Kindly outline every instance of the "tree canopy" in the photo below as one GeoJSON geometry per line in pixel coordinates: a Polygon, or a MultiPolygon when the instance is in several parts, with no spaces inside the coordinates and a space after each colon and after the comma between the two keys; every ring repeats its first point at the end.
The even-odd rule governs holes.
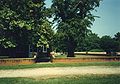
{"type": "Polygon", "coordinates": [[[14,47],[18,45],[27,44],[33,44],[37,46],[40,46],[44,44],[48,44],[49,41],[47,40],[50,40],[53,32],[51,28],[50,22],[47,20],[46,11],[44,0],[0,0],[0,43],[5,47],[14,47]]]}
{"type": "Polygon", "coordinates": [[[120,42],[120,32],[117,32],[114,36],[114,38],[115,40],[120,42]]]}
{"type": "Polygon", "coordinates": [[[103,35],[100,41],[100,44],[101,48],[105,51],[107,55],[112,55],[112,52],[117,52],[119,47],[118,48],[119,44],[119,43],[109,36],[105,35],[104,37],[103,35]]]}
{"type": "Polygon", "coordinates": [[[89,51],[93,49],[100,49],[100,38],[97,34],[90,32],[85,36],[85,38],[82,43],[78,46],[76,50],[79,51],[89,51]]]}
{"type": "Polygon", "coordinates": [[[114,39],[118,42],[118,51],[120,51],[120,32],[118,32],[114,35],[114,39]]]}

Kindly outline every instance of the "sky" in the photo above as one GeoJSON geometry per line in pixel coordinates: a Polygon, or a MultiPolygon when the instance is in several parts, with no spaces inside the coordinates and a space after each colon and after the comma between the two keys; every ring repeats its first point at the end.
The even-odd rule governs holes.
{"type": "MultiPolygon", "coordinates": [[[[97,12],[93,12],[93,14],[98,16],[101,18],[95,18],[95,22],[94,22],[92,27],[91,28],[92,32],[96,33],[97,34],[101,37],[101,36],[108,35],[112,37],[118,32],[120,32],[120,0],[103,0],[100,4],[100,5],[97,9],[96,7],[97,12]]],[[[52,3],[51,4],[51,0],[46,0],[46,6],[49,7],[50,7],[52,3]]]]}

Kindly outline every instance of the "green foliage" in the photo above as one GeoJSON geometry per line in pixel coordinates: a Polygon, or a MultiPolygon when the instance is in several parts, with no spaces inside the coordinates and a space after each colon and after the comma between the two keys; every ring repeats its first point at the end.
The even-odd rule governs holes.
{"type": "Polygon", "coordinates": [[[120,32],[119,32],[115,34],[114,37],[115,40],[120,42],[120,32]]]}
{"type": "Polygon", "coordinates": [[[52,23],[48,22],[46,14],[43,13],[48,13],[47,10],[44,5],[45,5],[44,0],[1,0],[0,3],[0,38],[3,46],[8,47],[15,47],[17,45],[29,44],[33,44],[37,46],[40,46],[44,44],[48,44],[48,43],[51,38],[53,32],[51,28],[51,24],[52,23]],[[4,41],[1,39],[5,39],[4,41]]]}
{"type": "Polygon", "coordinates": [[[55,15],[55,20],[57,20],[61,21],[62,20],[64,22],[69,19],[81,18],[83,21],[83,18],[90,19],[90,20],[94,20],[94,19],[91,14],[91,11],[95,9],[94,8],[99,6],[99,4],[100,0],[91,0],[93,1],[89,0],[83,0],[85,1],[81,0],[68,0],[70,1],[66,0],[53,0],[52,9],[53,7],[53,12],[55,15]]]}
{"type": "Polygon", "coordinates": [[[113,39],[117,41],[118,47],[118,51],[120,51],[120,32],[119,32],[115,34],[113,39]]]}
{"type": "Polygon", "coordinates": [[[94,49],[101,49],[100,46],[100,39],[98,35],[94,33],[92,33],[91,31],[87,33],[87,36],[86,34],[84,41],[83,39],[83,43],[82,41],[78,46],[76,50],[79,51],[88,51],[94,49]]]}
{"type": "Polygon", "coordinates": [[[53,50],[55,50],[57,52],[67,52],[66,46],[65,43],[66,42],[64,38],[63,37],[63,33],[58,33],[54,34],[54,35],[52,43],[53,50]]]}
{"type": "Polygon", "coordinates": [[[104,52],[104,50],[102,49],[92,49],[88,52],[104,52]]]}
{"type": "Polygon", "coordinates": [[[100,44],[101,48],[105,51],[108,52],[106,53],[111,55],[111,52],[117,52],[119,47],[119,45],[118,47],[119,43],[109,36],[103,36],[101,39],[100,44]]]}
{"type": "Polygon", "coordinates": [[[75,75],[60,77],[62,76],[58,77],[60,76],[53,77],[35,78],[36,79],[32,78],[0,78],[0,80],[1,84],[10,84],[8,83],[17,84],[15,83],[20,84],[119,84],[120,80],[120,75],[116,75],[112,74],[114,75],[75,75]]]}
{"type": "Polygon", "coordinates": [[[60,33],[61,35],[61,37],[65,40],[60,40],[65,42],[63,42],[66,48],[67,48],[68,54],[69,55],[75,55],[73,54],[76,47],[79,42],[83,41],[84,38],[88,30],[88,29],[86,28],[91,27],[92,23],[95,19],[93,18],[96,16],[92,15],[91,11],[95,9],[95,8],[99,6],[99,4],[100,0],[83,0],[85,1],[81,0],[68,0],[70,1],[66,0],[53,0],[52,9],[53,11],[54,21],[57,21],[58,22],[57,33],[60,33]]]}
{"type": "Polygon", "coordinates": [[[15,44],[13,43],[11,43],[13,42],[8,39],[4,38],[0,38],[0,44],[3,45],[4,48],[13,47],[15,47],[15,44]]]}

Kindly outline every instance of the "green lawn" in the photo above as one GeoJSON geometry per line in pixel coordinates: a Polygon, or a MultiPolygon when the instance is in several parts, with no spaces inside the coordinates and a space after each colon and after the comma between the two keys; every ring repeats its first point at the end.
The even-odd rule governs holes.
{"type": "MultiPolygon", "coordinates": [[[[0,78],[0,84],[120,84],[120,74],[116,75],[112,74],[114,75],[86,75],[70,76],[59,77],[43,78],[45,77],[39,78],[40,77],[34,78],[0,78]]],[[[90,63],[86,62],[88,63],[43,63],[28,65],[24,65],[8,66],[0,66],[0,70],[15,69],[19,69],[34,68],[52,67],[73,67],[88,66],[111,66],[118,67],[120,66],[120,62],[88,62],[90,63]]]]}
{"type": "Polygon", "coordinates": [[[71,76],[59,77],[53,78],[43,79],[37,78],[39,79],[27,78],[0,78],[0,84],[120,84],[120,75],[85,75],[81,76],[71,76]]]}
{"type": "Polygon", "coordinates": [[[74,67],[87,66],[112,66],[116,67],[120,66],[120,62],[88,62],[86,63],[43,63],[28,65],[22,65],[8,66],[0,66],[0,70],[4,70],[13,69],[20,69],[33,68],[37,68],[50,67],[74,67]]]}

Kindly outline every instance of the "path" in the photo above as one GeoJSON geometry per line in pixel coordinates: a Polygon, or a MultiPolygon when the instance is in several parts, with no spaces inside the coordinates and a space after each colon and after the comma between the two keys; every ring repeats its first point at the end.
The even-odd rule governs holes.
{"type": "Polygon", "coordinates": [[[0,70],[0,78],[7,77],[36,77],[51,76],[57,76],[72,75],[78,75],[93,74],[120,74],[120,67],[114,67],[110,66],[112,67],[104,66],[84,66],[82,67],[63,67],[47,68],[42,68],[26,69],[10,70],[0,70]]]}

